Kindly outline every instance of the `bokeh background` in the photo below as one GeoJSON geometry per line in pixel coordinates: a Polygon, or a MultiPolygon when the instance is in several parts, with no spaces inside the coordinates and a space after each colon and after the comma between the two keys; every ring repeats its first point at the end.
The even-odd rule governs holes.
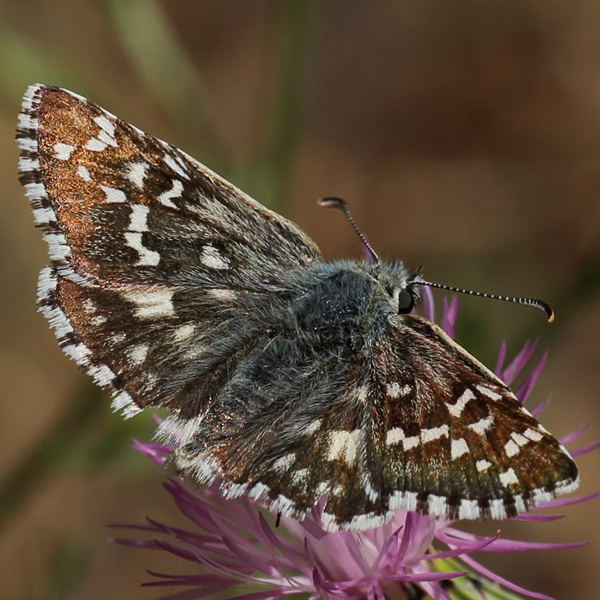
{"type": "MultiPolygon", "coordinates": [[[[36,273],[46,264],[46,250],[16,178],[17,148],[13,138],[20,98],[28,84],[38,81],[74,89],[146,131],[178,145],[264,203],[297,222],[318,243],[327,257],[361,256],[361,244],[341,214],[316,207],[315,199],[332,194],[349,200],[356,219],[380,255],[401,258],[412,269],[422,264],[430,280],[501,294],[539,296],[553,305],[558,315],[553,326],[528,308],[465,297],[460,299],[458,341],[492,367],[502,339],[513,356],[527,339],[542,338],[535,358],[550,353],[533,401],[553,397],[541,420],[557,436],[587,424],[581,444],[600,439],[600,4],[594,0],[549,1],[405,0],[202,0],[1,0],[0,9],[0,435],[0,595],[10,600],[154,598],[158,591],[138,588],[147,570],[185,572],[188,566],[160,555],[108,544],[107,523],[141,522],[146,514],[173,523],[182,523],[162,486],[162,473],[130,448],[132,437],[150,440],[154,426],[148,415],[125,422],[110,413],[109,403],[60,351],[44,319],[35,310],[36,273]]],[[[566,509],[566,519],[548,524],[502,523],[502,534],[542,541],[590,540],[590,546],[574,550],[485,557],[484,562],[512,581],[560,599],[599,597],[600,504],[594,502],[566,509]]],[[[600,453],[581,457],[582,494],[600,490],[600,453]]],[[[499,525],[479,525],[489,533],[499,525]]]]}

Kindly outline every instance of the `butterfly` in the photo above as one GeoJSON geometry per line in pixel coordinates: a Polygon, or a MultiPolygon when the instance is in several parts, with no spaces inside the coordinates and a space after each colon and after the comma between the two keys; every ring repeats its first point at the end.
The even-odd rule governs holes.
{"type": "Polygon", "coordinates": [[[51,263],[39,276],[39,303],[65,353],[113,395],[112,406],[128,417],[148,407],[165,407],[169,414],[158,431],[172,449],[171,464],[188,479],[207,484],[217,481],[228,498],[247,494],[285,515],[301,519],[321,501],[324,525],[329,529],[364,529],[380,525],[401,509],[455,519],[511,517],[578,486],[577,467],[563,446],[538,423],[500,379],[425,317],[411,313],[422,279],[397,261],[339,260],[326,263],[315,243],[294,224],[266,208],[174,146],[146,134],[80,96],[52,86],[33,85],[24,96],[16,135],[21,149],[20,178],[49,249],[51,263]]]}

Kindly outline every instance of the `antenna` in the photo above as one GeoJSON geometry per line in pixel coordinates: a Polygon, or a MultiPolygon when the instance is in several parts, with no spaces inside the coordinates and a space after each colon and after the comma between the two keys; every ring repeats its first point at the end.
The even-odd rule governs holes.
{"type": "MultiPolygon", "coordinates": [[[[467,290],[441,284],[433,283],[424,280],[420,278],[421,267],[414,274],[413,284],[426,285],[430,287],[475,296],[531,306],[544,312],[549,323],[553,322],[555,317],[555,313],[549,305],[543,301],[531,298],[517,297],[510,297],[467,290]]],[[[334,208],[342,211],[346,216],[351,225],[358,235],[364,245],[371,255],[376,264],[381,263],[380,258],[356,224],[350,212],[347,202],[341,198],[333,197],[326,197],[318,200],[318,204],[323,207],[334,208]]]]}
{"type": "Polygon", "coordinates": [[[334,197],[327,197],[318,200],[318,204],[323,207],[334,208],[340,210],[345,214],[351,225],[358,235],[364,245],[370,253],[376,264],[380,263],[380,257],[374,250],[368,241],[366,237],[360,230],[353,219],[346,201],[340,198],[334,197]]]}
{"type": "Polygon", "coordinates": [[[514,303],[531,306],[544,312],[547,318],[549,323],[554,322],[555,314],[551,307],[545,302],[532,298],[514,297],[510,297],[471,291],[450,286],[428,282],[418,278],[415,283],[449,291],[481,297],[499,300],[514,303]]]}

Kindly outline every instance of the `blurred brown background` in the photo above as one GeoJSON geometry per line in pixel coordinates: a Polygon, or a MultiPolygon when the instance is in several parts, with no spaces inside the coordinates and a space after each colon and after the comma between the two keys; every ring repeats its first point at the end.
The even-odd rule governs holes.
{"type": "MultiPolygon", "coordinates": [[[[358,239],[341,214],[317,208],[315,199],[331,194],[349,200],[355,217],[380,255],[402,258],[409,267],[423,265],[430,280],[491,292],[542,297],[554,306],[558,318],[551,327],[531,309],[464,297],[460,301],[458,341],[492,367],[501,339],[507,340],[511,357],[527,339],[538,337],[551,354],[531,403],[553,396],[541,421],[558,436],[588,423],[579,445],[600,439],[600,4],[594,0],[559,2],[525,0],[496,2],[424,0],[318,1],[178,0],[3,0],[0,4],[0,278],[0,387],[2,414],[0,421],[0,596],[12,600],[154,598],[158,591],[140,589],[146,570],[187,572],[188,566],[155,554],[107,544],[107,523],[141,522],[146,514],[172,523],[181,522],[161,485],[163,475],[128,446],[132,437],[150,440],[154,425],[145,415],[126,423],[110,414],[109,403],[61,352],[35,305],[36,274],[46,263],[46,250],[16,178],[17,148],[13,138],[20,98],[28,84],[40,81],[73,89],[148,132],[175,143],[271,207],[298,222],[331,258],[362,254],[358,239]]],[[[566,519],[549,524],[502,524],[503,535],[542,541],[591,541],[584,549],[484,557],[484,562],[512,581],[560,599],[599,597],[600,503],[594,502],[566,509],[566,519]]],[[[581,458],[582,494],[600,490],[599,452],[581,458]]]]}

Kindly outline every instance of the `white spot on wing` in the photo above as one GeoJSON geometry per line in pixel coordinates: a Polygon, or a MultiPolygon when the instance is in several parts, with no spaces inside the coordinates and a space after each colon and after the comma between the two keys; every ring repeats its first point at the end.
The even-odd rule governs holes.
{"type": "Polygon", "coordinates": [[[363,434],[362,429],[357,429],[350,431],[340,430],[331,432],[329,438],[329,447],[327,460],[330,461],[342,458],[350,467],[356,462],[359,452],[360,444],[363,434]]]}
{"type": "Polygon", "coordinates": [[[411,386],[407,385],[402,386],[397,382],[387,383],[386,388],[388,396],[393,399],[396,399],[402,396],[408,395],[411,391],[411,386]]]}
{"type": "Polygon", "coordinates": [[[289,469],[294,463],[296,459],[296,454],[292,452],[285,455],[276,460],[273,464],[272,470],[276,472],[281,473],[288,471],[289,469]]]}
{"type": "Polygon", "coordinates": [[[480,513],[480,508],[478,504],[477,500],[462,499],[459,509],[459,519],[465,519],[472,520],[477,519],[481,516],[480,513]]]}
{"type": "Polygon", "coordinates": [[[118,146],[116,140],[103,130],[102,130],[97,134],[97,138],[103,143],[114,147],[118,146]]]}
{"type": "Polygon", "coordinates": [[[492,466],[492,463],[484,459],[476,462],[476,467],[479,473],[480,472],[485,472],[488,468],[492,466]]]}
{"type": "Polygon", "coordinates": [[[321,496],[329,490],[330,486],[330,482],[325,481],[318,483],[317,490],[317,496],[321,496]]]}
{"type": "Polygon", "coordinates": [[[136,266],[155,266],[159,264],[160,260],[160,254],[157,252],[149,249],[144,246],[142,240],[142,232],[125,232],[125,237],[127,245],[136,250],[139,256],[136,266]]]}
{"type": "Polygon", "coordinates": [[[407,451],[419,445],[421,441],[420,436],[406,437],[404,431],[399,427],[388,430],[386,437],[386,445],[393,445],[402,442],[403,444],[403,449],[407,451]]]}
{"type": "Polygon", "coordinates": [[[527,512],[527,507],[521,494],[516,494],[514,497],[515,507],[516,509],[518,514],[521,514],[527,512]]]}
{"type": "Polygon", "coordinates": [[[519,447],[511,438],[504,446],[504,450],[507,456],[510,457],[514,456],[520,452],[520,448],[519,447]]]}
{"type": "Polygon", "coordinates": [[[24,186],[26,196],[31,200],[36,200],[44,198],[47,198],[47,193],[44,184],[40,183],[29,183],[24,186]]]}
{"type": "Polygon", "coordinates": [[[34,221],[36,225],[45,225],[56,220],[54,212],[51,208],[43,207],[33,208],[33,213],[34,221]]]}
{"type": "Polygon", "coordinates": [[[187,324],[177,328],[174,332],[173,336],[174,340],[178,342],[182,342],[190,338],[194,334],[196,330],[196,326],[191,324],[187,324]]]}
{"type": "Polygon", "coordinates": [[[36,118],[26,114],[20,113],[18,116],[18,128],[23,129],[38,129],[38,122],[36,118]]]}
{"type": "Polygon", "coordinates": [[[314,434],[317,430],[319,430],[322,424],[322,419],[318,419],[313,421],[308,425],[306,427],[303,431],[304,436],[305,435],[310,435],[314,434]]]}
{"type": "Polygon", "coordinates": [[[38,147],[37,146],[37,141],[33,139],[29,138],[20,138],[16,141],[18,141],[18,145],[21,150],[32,152],[37,152],[38,147]]]}
{"type": "Polygon", "coordinates": [[[147,220],[149,209],[148,207],[142,204],[134,204],[131,208],[132,210],[130,218],[129,230],[136,232],[144,232],[148,231],[147,220]]]}
{"type": "Polygon", "coordinates": [[[464,438],[460,438],[452,440],[451,447],[451,455],[452,459],[456,459],[465,454],[469,453],[469,448],[464,438]]]}
{"type": "Polygon", "coordinates": [[[447,511],[447,501],[446,497],[430,494],[427,499],[428,513],[434,516],[439,517],[445,515],[447,511]]]}
{"type": "Polygon", "coordinates": [[[506,487],[512,484],[518,484],[519,481],[513,469],[509,468],[506,472],[499,475],[500,481],[502,485],[506,487]]]}
{"type": "Polygon", "coordinates": [[[88,372],[94,379],[99,386],[104,387],[110,383],[115,379],[115,375],[110,368],[105,365],[101,365],[95,366],[89,368],[88,372]]]}
{"type": "Polygon", "coordinates": [[[178,179],[172,179],[172,188],[160,194],[157,199],[165,206],[171,208],[178,209],[177,205],[172,202],[172,199],[180,197],[183,190],[183,185],[178,179]]]}
{"type": "Polygon", "coordinates": [[[144,363],[147,357],[149,350],[149,344],[139,344],[128,349],[127,353],[131,361],[136,365],[140,365],[144,363]]]}
{"type": "Polygon", "coordinates": [[[107,318],[103,316],[99,315],[89,318],[89,322],[93,325],[97,327],[103,325],[107,320],[107,318]]]}
{"type": "Polygon", "coordinates": [[[537,442],[542,440],[543,436],[538,432],[530,428],[529,428],[522,434],[526,437],[533,441],[537,442]]]}
{"type": "Polygon", "coordinates": [[[404,509],[410,511],[416,511],[417,505],[417,494],[413,492],[406,492],[398,491],[389,497],[389,507],[391,511],[396,511],[400,509],[404,509]]]}
{"type": "Polygon", "coordinates": [[[125,391],[120,391],[113,399],[111,405],[114,411],[121,410],[125,418],[129,418],[140,412],[141,410],[135,403],[132,397],[125,391]]]}
{"type": "Polygon", "coordinates": [[[220,253],[218,249],[210,245],[205,245],[202,249],[200,260],[206,267],[214,269],[223,270],[229,268],[229,260],[220,253]]]}
{"type": "Polygon", "coordinates": [[[101,115],[94,118],[94,120],[98,126],[108,134],[112,138],[114,138],[115,128],[114,124],[104,115],[101,115]]]}
{"type": "Polygon", "coordinates": [[[127,199],[125,193],[122,191],[108,186],[100,185],[99,187],[104,191],[106,198],[106,202],[117,203],[121,203],[126,202],[127,199]]]}
{"type": "Polygon", "coordinates": [[[65,261],[70,255],[70,249],[67,244],[65,236],[60,233],[47,233],[43,236],[48,245],[49,254],[52,259],[58,261],[65,261]]]}
{"type": "Polygon", "coordinates": [[[360,386],[357,390],[357,396],[358,400],[362,403],[366,403],[367,402],[368,394],[368,387],[366,386],[360,386]]]}
{"type": "Polygon", "coordinates": [[[40,168],[40,164],[39,160],[26,157],[20,157],[19,162],[19,169],[21,173],[38,170],[40,168]]]}
{"type": "Polygon", "coordinates": [[[368,475],[364,475],[361,482],[363,486],[365,493],[371,502],[373,503],[377,502],[381,494],[374,488],[372,483],[368,475]]]}
{"type": "Polygon", "coordinates": [[[424,443],[434,441],[442,437],[448,437],[449,433],[449,428],[447,424],[438,427],[421,430],[421,438],[424,443]]]}
{"type": "Polygon", "coordinates": [[[232,290],[221,288],[213,288],[208,290],[207,289],[207,293],[216,298],[220,300],[231,300],[235,299],[236,295],[234,291],[232,290]]]}
{"type": "Polygon", "coordinates": [[[490,502],[490,515],[492,519],[504,519],[506,516],[506,512],[503,500],[499,499],[491,499],[490,502]]]}
{"type": "Polygon", "coordinates": [[[309,469],[305,468],[292,472],[292,483],[297,486],[305,486],[307,482],[309,473],[309,469]]]}
{"type": "Polygon", "coordinates": [[[190,178],[189,176],[181,167],[172,157],[171,155],[167,153],[164,158],[165,163],[176,173],[182,177],[189,180],[190,178]]]}
{"type": "Polygon", "coordinates": [[[154,291],[136,292],[127,292],[123,294],[124,298],[136,306],[135,315],[139,318],[150,318],[170,316],[174,316],[174,308],[172,300],[174,292],[172,290],[163,288],[154,291]]]}
{"type": "Polygon", "coordinates": [[[343,493],[344,489],[342,485],[338,484],[332,489],[332,495],[336,496],[340,496],[343,493]]]}
{"type": "Polygon", "coordinates": [[[523,446],[529,442],[529,439],[528,439],[522,435],[516,432],[512,432],[514,433],[511,433],[511,437],[515,442],[518,446],[523,446]]]}
{"type": "Polygon", "coordinates": [[[124,332],[115,332],[110,338],[112,344],[118,346],[128,338],[124,332]]]}
{"type": "MultiPolygon", "coordinates": [[[[90,174],[88,169],[84,166],[82,165],[78,165],[76,170],[79,177],[85,181],[90,182],[92,181],[92,178],[90,174]]],[[[107,199],[108,201],[112,201],[110,200],[107,199]]]]}
{"type": "Polygon", "coordinates": [[[469,401],[475,399],[474,393],[470,389],[466,389],[454,405],[446,404],[446,406],[451,415],[457,418],[460,416],[466,405],[469,401]]]}
{"type": "Polygon", "coordinates": [[[96,152],[100,152],[106,149],[107,145],[106,143],[96,138],[92,138],[85,144],[85,149],[96,152]]]}
{"type": "Polygon", "coordinates": [[[492,400],[496,401],[501,399],[502,395],[487,387],[488,386],[481,385],[477,385],[476,388],[478,391],[492,400]]]}
{"type": "Polygon", "coordinates": [[[129,179],[134,185],[140,189],[144,189],[144,179],[149,166],[146,162],[137,162],[135,163],[129,163],[127,169],[127,174],[129,179]]]}
{"type": "Polygon", "coordinates": [[[483,436],[487,430],[491,427],[494,421],[494,417],[491,413],[490,415],[484,419],[482,419],[475,423],[468,425],[468,428],[472,430],[478,434],[483,436]]]}
{"type": "Polygon", "coordinates": [[[175,415],[169,415],[160,423],[158,431],[158,438],[175,446],[184,446],[193,440],[200,427],[203,415],[199,415],[195,417],[188,419],[181,418],[175,415]]]}
{"type": "Polygon", "coordinates": [[[56,143],[53,147],[55,153],[54,158],[61,160],[68,160],[71,154],[75,147],[69,144],[60,143],[56,143]]]}

